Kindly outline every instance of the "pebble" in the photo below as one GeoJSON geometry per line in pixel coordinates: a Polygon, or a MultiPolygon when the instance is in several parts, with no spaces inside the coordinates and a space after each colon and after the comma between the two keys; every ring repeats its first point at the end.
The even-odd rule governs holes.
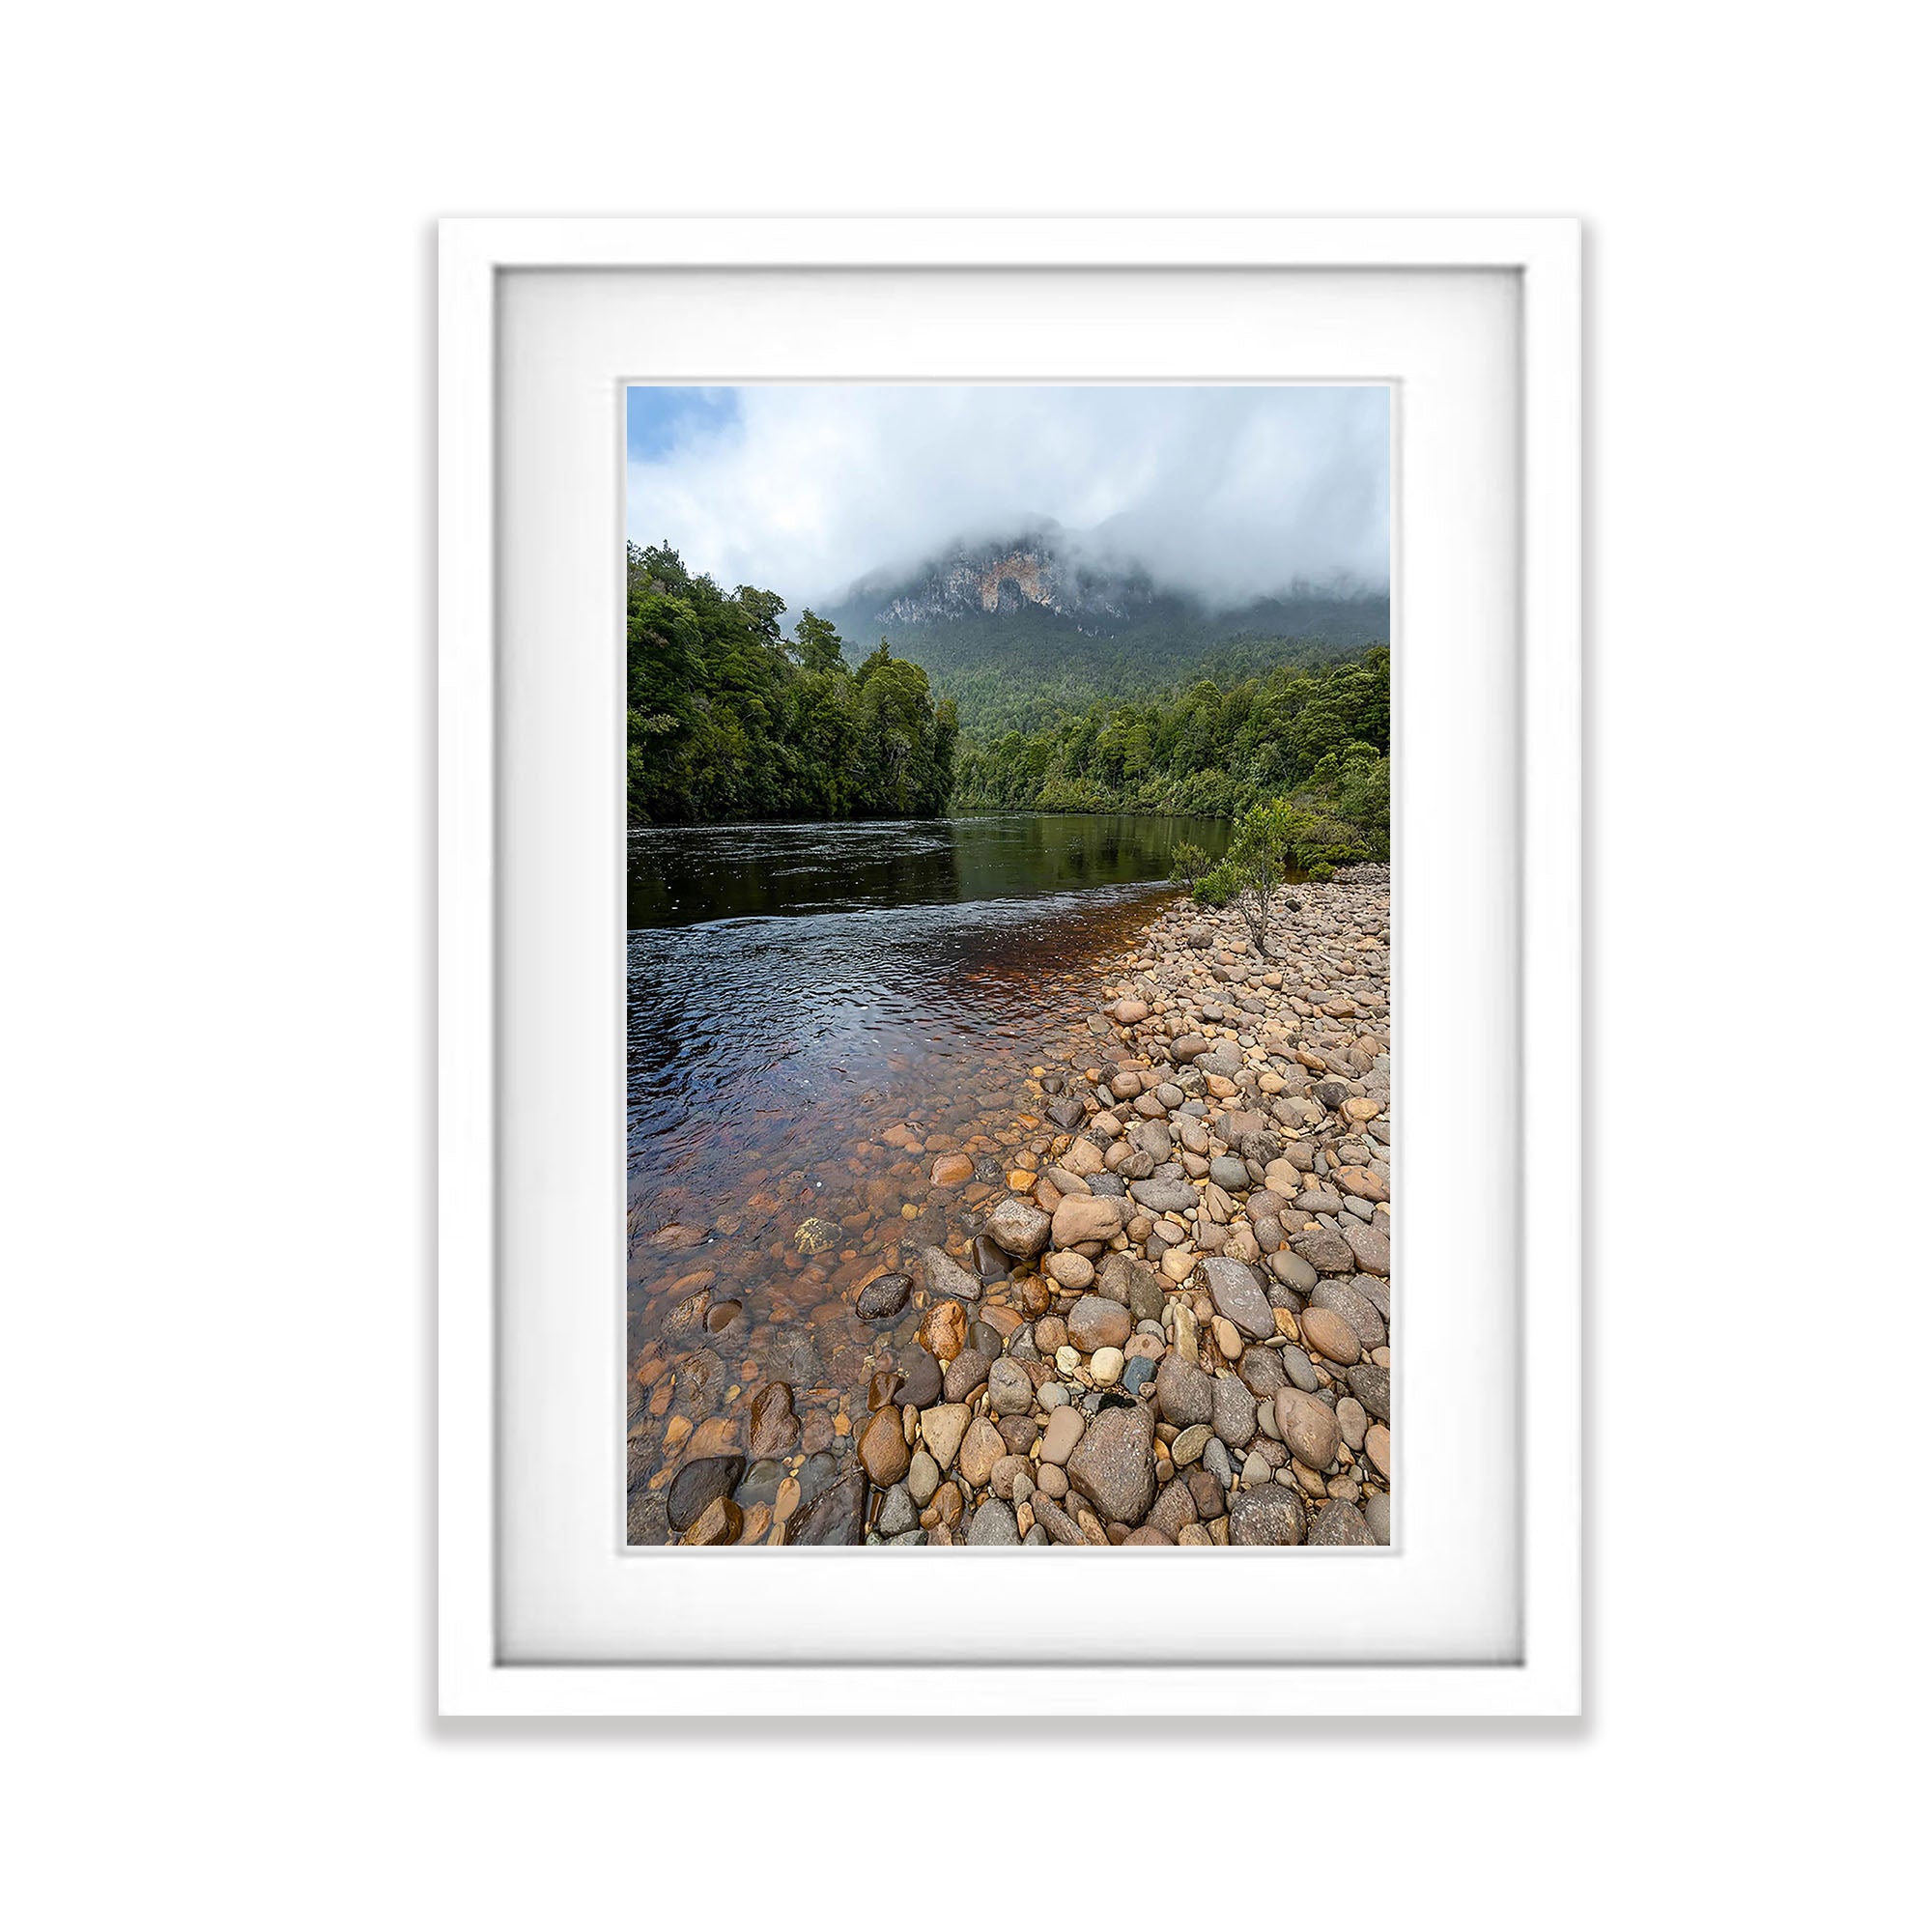
{"type": "Polygon", "coordinates": [[[942,1391],[948,1404],[958,1404],[966,1402],[986,1383],[991,1365],[990,1355],[981,1349],[968,1348],[960,1352],[946,1368],[942,1391]]]}
{"type": "Polygon", "coordinates": [[[996,1206],[986,1217],[985,1232],[1008,1254],[1022,1260],[1031,1259],[1045,1248],[1051,1236],[1051,1218],[1031,1202],[1010,1196],[996,1206]]]}
{"type": "MultiPolygon", "coordinates": [[[[849,1171],[749,1176],[749,1208],[668,1199],[702,1258],[660,1237],[668,1285],[631,1372],[629,1535],[650,1541],[1162,1547],[1387,1544],[1390,1524],[1390,1175],[1387,872],[1371,867],[1297,888],[1262,961],[1236,915],[1183,902],[1154,918],[1099,999],[1066,1013],[1078,1036],[1041,1037],[1029,1103],[1010,1113],[998,1080],[906,1117],[856,1147],[849,1171]]],[[[1012,1047],[991,1039],[991,1064],[1013,1065],[1012,1047]]]]}
{"type": "Polygon", "coordinates": [[[1370,1547],[1376,1541],[1361,1512],[1347,1500],[1330,1500],[1318,1512],[1306,1539],[1311,1547],[1370,1547]]]}
{"type": "Polygon", "coordinates": [[[957,1456],[958,1474],[976,1490],[982,1489],[989,1484],[994,1466],[1008,1455],[1007,1446],[997,1428],[981,1415],[971,1422],[962,1439],[957,1456]]]}
{"type": "Polygon", "coordinates": [[[857,1456],[870,1482],[881,1488],[896,1483],[907,1473],[911,1460],[911,1451],[905,1440],[900,1413],[896,1408],[883,1408],[873,1415],[859,1438],[857,1456]]]}
{"type": "Polygon", "coordinates": [[[1238,1492],[1229,1510],[1229,1542],[1238,1547],[1301,1545],[1306,1536],[1306,1519],[1301,1503],[1292,1491],[1273,1482],[1238,1492]]]}
{"type": "Polygon", "coordinates": [[[1319,1282],[1309,1297],[1311,1308],[1329,1310],[1345,1321],[1357,1337],[1362,1350],[1378,1348],[1387,1341],[1387,1332],[1381,1314],[1369,1298],[1349,1283],[1331,1279],[1319,1282]]]}
{"type": "Polygon", "coordinates": [[[903,1378],[897,1397],[899,1402],[922,1409],[939,1401],[943,1388],[943,1373],[937,1359],[923,1348],[913,1345],[903,1351],[897,1364],[903,1378]]]}
{"type": "Polygon", "coordinates": [[[1390,1395],[1390,1378],[1387,1369],[1370,1364],[1358,1364],[1348,1371],[1348,1385],[1370,1416],[1386,1423],[1391,1419],[1390,1395]]]}
{"type": "Polygon", "coordinates": [[[692,1527],[714,1499],[728,1495],[736,1487],[746,1468],[746,1459],[741,1455],[706,1458],[687,1464],[671,1482],[666,1500],[670,1527],[682,1531],[692,1527]]]}
{"type": "Polygon", "coordinates": [[[1058,1285],[1065,1289],[1077,1291],[1088,1286],[1095,1278],[1093,1264],[1083,1255],[1071,1250],[1061,1250],[1048,1255],[1043,1264],[1046,1271],[1058,1285]]]}
{"type": "Polygon", "coordinates": [[[861,1471],[853,1471],[823,1492],[786,1525],[787,1543],[804,1546],[854,1545],[864,1542],[867,1479],[861,1471]]]}
{"type": "Polygon", "coordinates": [[[1153,1494],[1153,1418],[1148,1409],[1136,1404],[1128,1407],[1104,1409],[1093,1419],[1065,1463],[1068,1481],[1109,1520],[1136,1525],[1146,1512],[1153,1494]]]}
{"type": "MultiPolygon", "coordinates": [[[[920,1447],[913,1452],[905,1483],[912,1499],[923,1509],[929,1503],[940,1485],[941,1473],[939,1465],[925,1448],[920,1447]]],[[[782,1516],[783,1492],[781,1486],[780,1500],[781,1512],[782,1516]]]]}
{"type": "Polygon", "coordinates": [[[1049,1415],[1041,1440],[1040,1459],[1042,1464],[1065,1464],[1085,1433],[1087,1419],[1078,1408],[1069,1405],[1054,1408],[1049,1415]]]}
{"type": "Polygon", "coordinates": [[[1086,1293],[1078,1299],[1065,1319],[1069,1345],[1085,1354],[1103,1348],[1122,1349],[1133,1332],[1133,1317],[1126,1306],[1103,1296],[1086,1293]]]}
{"type": "Polygon", "coordinates": [[[1347,1365],[1357,1363],[1362,1353],[1359,1336],[1340,1314],[1326,1307],[1311,1304],[1302,1313],[1299,1319],[1300,1331],[1311,1350],[1329,1360],[1347,1365]]]}
{"type": "Polygon", "coordinates": [[[969,1547],[1017,1546],[1021,1539],[1013,1511],[1008,1503],[995,1497],[982,1502],[975,1512],[966,1538],[969,1547]]]}
{"type": "Polygon", "coordinates": [[[922,1440],[941,1472],[951,1467],[972,1414],[964,1404],[948,1404],[927,1408],[921,1413],[919,1426],[922,1440]]]}
{"type": "Polygon", "coordinates": [[[1333,1411],[1315,1397],[1293,1387],[1276,1393],[1273,1406],[1274,1420],[1281,1438],[1294,1456],[1311,1468],[1320,1472],[1335,1461],[1341,1445],[1341,1433],[1333,1411]]]}
{"type": "Polygon", "coordinates": [[[989,1406],[996,1417],[1030,1413],[1036,1399],[1033,1380],[1017,1362],[1004,1356],[990,1364],[987,1381],[989,1406]]]}
{"type": "Polygon", "coordinates": [[[1155,1377],[1155,1399],[1163,1421],[1180,1428],[1212,1421],[1215,1378],[1189,1360],[1178,1350],[1163,1357],[1155,1377]]]}
{"type": "Polygon", "coordinates": [[[876,1277],[860,1290],[856,1310],[863,1319],[878,1321],[890,1320],[901,1313],[911,1293],[913,1285],[910,1275],[890,1271],[876,1277]]]}
{"type": "Polygon", "coordinates": [[[1361,1404],[1351,1395],[1346,1395],[1338,1401],[1335,1411],[1337,1423],[1344,1441],[1352,1452],[1359,1452],[1363,1449],[1369,1418],[1361,1404]]]}
{"type": "Polygon", "coordinates": [[[1270,1339],[1275,1333],[1274,1315],[1252,1269],[1246,1264],[1229,1257],[1211,1257],[1201,1262],[1199,1271],[1204,1278],[1216,1314],[1228,1320],[1242,1334],[1257,1340],[1270,1339]]]}
{"type": "Polygon", "coordinates": [[[1387,1492],[1377,1492],[1370,1494],[1361,1508],[1364,1520],[1376,1544],[1385,1547],[1390,1543],[1391,1521],[1391,1499],[1387,1492]]]}
{"type": "Polygon", "coordinates": [[[1209,1419],[1215,1435],[1232,1450],[1243,1450],[1253,1438],[1256,1429],[1256,1401],[1246,1386],[1235,1375],[1214,1378],[1211,1391],[1209,1419]]]}
{"type": "Polygon", "coordinates": [[[983,1287],[977,1277],[938,1248],[928,1246],[922,1252],[924,1288],[932,1297],[961,1301],[977,1301],[983,1287]]]}
{"type": "Polygon", "coordinates": [[[919,1506],[903,1483],[894,1486],[885,1492],[874,1525],[876,1532],[883,1537],[897,1536],[917,1527],[919,1506]]]}
{"type": "Polygon", "coordinates": [[[737,1504],[727,1496],[714,1496],[682,1538],[685,1544],[695,1546],[723,1546],[735,1542],[741,1533],[744,1520],[737,1504]]]}

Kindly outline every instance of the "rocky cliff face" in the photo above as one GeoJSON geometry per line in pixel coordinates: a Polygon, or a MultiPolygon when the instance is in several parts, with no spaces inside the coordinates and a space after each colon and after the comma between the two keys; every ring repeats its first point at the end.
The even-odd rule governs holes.
{"type": "Polygon", "coordinates": [[[1008,540],[959,548],[895,583],[877,577],[854,588],[847,607],[863,607],[875,622],[918,626],[979,613],[1012,614],[1030,604],[1073,619],[1085,630],[1128,617],[1153,600],[1153,586],[1140,574],[1110,572],[1072,563],[1051,531],[1037,531],[1008,540]]]}

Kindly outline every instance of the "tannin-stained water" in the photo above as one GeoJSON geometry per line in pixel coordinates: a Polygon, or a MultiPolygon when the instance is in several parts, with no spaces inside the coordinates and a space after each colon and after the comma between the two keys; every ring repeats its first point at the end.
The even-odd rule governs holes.
{"type": "MultiPolygon", "coordinates": [[[[1102,963],[1116,956],[1163,901],[1173,847],[1181,838],[1218,854],[1229,833],[1221,822],[1123,816],[1008,816],[950,820],[656,829],[631,834],[629,966],[630,1459],[633,1492],[697,1449],[744,1450],[750,1401],[772,1380],[791,1386],[807,1452],[841,1461],[866,1414],[866,1384],[918,1324],[909,1309],[904,1337],[855,1318],[852,1289],[883,1265],[959,1239],[962,1211],[995,1195],[1007,1165],[1045,1134],[1038,1069],[1063,1070],[1090,1041],[1102,963]],[[971,1179],[936,1189],[931,1166],[942,1153],[965,1153],[975,1166],[971,1179]]],[[[765,1484],[755,1468],[739,1495],[753,1503],[765,1484]]]]}

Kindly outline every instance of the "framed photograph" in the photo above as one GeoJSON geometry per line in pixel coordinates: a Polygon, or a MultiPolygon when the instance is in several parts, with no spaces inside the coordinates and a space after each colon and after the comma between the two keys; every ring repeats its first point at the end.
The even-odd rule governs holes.
{"type": "Polygon", "coordinates": [[[440,1676],[445,1715],[1574,1715],[1581,1709],[1579,228],[1538,220],[448,220],[440,233],[440,1676]]]}

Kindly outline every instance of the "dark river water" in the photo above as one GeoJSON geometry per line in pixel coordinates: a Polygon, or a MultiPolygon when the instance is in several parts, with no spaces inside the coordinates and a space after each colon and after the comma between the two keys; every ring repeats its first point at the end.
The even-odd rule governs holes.
{"type": "Polygon", "coordinates": [[[693,1129],[711,1140],[810,1143],[819,1130],[806,1112],[881,1077],[975,1053],[992,1026],[1034,1016],[1042,977],[1091,956],[1127,914],[1158,902],[1176,843],[1187,839],[1217,857],[1230,836],[1225,821],[1125,816],[1013,814],[937,820],[656,828],[629,835],[629,1119],[634,1206],[659,1176],[689,1175],[704,1158],[693,1129]]]}
{"type": "Polygon", "coordinates": [[[646,1469],[668,1406],[668,1456],[686,1441],[677,1418],[727,1412],[764,1379],[792,1383],[802,1408],[864,1420],[864,1384],[877,1349],[838,1303],[857,1281],[923,1242],[956,1238],[958,1207],[999,1185],[1004,1160],[1037,1131],[1041,1067],[1079,1053],[1099,994],[1098,965],[1118,954],[1167,895],[1173,847],[1183,839],[1218,856],[1230,836],[1226,822],[1129,816],[1009,814],[942,820],[645,829],[629,835],[628,1079],[631,1353],[661,1379],[633,1388],[633,1476],[646,1469]],[[929,1186],[934,1156],[963,1148],[984,1178],[962,1193],[929,1186]],[[710,1317],[694,1334],[685,1319],[701,1295],[710,1317]],[[800,1244],[807,1220],[835,1238],[800,1244]]]}

